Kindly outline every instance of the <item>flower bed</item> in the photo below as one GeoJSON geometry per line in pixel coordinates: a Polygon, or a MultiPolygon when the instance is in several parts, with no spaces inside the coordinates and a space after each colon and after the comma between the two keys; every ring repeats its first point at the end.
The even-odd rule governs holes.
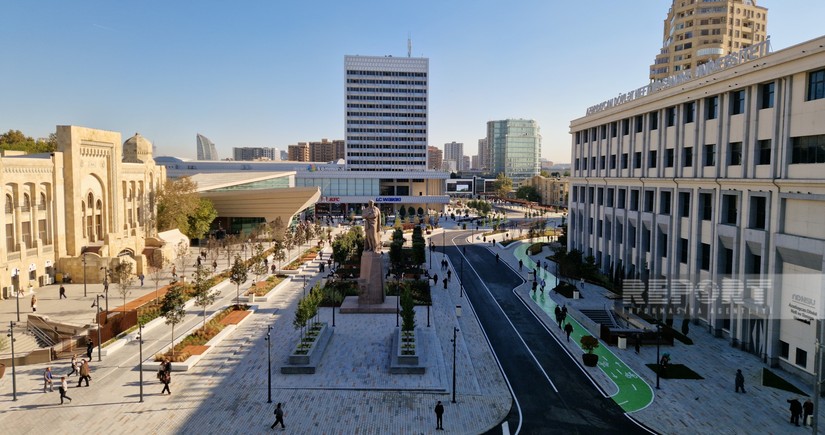
{"type": "Polygon", "coordinates": [[[233,305],[224,310],[216,315],[203,326],[187,336],[176,344],[172,350],[160,354],[156,354],[154,360],[159,362],[165,359],[175,362],[182,362],[189,358],[192,354],[186,348],[190,346],[203,346],[211,339],[227,326],[222,320],[234,311],[246,311],[249,307],[242,304],[239,308],[233,305]]]}

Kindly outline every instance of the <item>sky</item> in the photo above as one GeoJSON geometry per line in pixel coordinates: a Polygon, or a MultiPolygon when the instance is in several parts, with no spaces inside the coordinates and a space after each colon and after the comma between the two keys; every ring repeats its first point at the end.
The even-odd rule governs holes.
{"type": "MultiPolygon", "coordinates": [[[[569,121],[583,116],[587,107],[648,83],[648,69],[662,45],[663,25],[671,0],[522,0],[316,1],[165,1],[0,1],[3,23],[0,29],[0,131],[19,130],[31,137],[47,137],[59,125],[76,125],[120,132],[125,140],[137,131],[155,144],[156,154],[194,158],[197,132],[212,139],[221,158],[231,157],[232,147],[259,146],[286,149],[290,143],[344,138],[344,56],[348,54],[407,56],[407,37],[412,38],[412,55],[430,58],[429,144],[443,148],[444,142],[464,142],[467,156],[477,153],[477,141],[486,135],[486,121],[510,118],[537,119],[543,135],[541,157],[557,162],[570,162],[569,121]]],[[[768,8],[768,30],[774,51],[824,35],[825,0],[763,0],[756,3],[768,8]]]]}

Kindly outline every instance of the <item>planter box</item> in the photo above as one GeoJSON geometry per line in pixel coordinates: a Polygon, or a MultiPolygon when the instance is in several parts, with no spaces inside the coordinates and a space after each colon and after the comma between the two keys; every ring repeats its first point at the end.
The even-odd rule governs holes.
{"type": "Polygon", "coordinates": [[[281,367],[281,374],[314,374],[317,366],[320,361],[327,346],[332,336],[333,332],[332,328],[326,323],[321,323],[321,327],[316,338],[309,349],[306,354],[299,354],[294,352],[289,356],[288,365],[281,367]]]}
{"type": "Polygon", "coordinates": [[[413,332],[415,349],[413,354],[405,355],[402,354],[402,329],[397,327],[393,334],[393,344],[391,348],[393,351],[391,358],[389,373],[394,374],[424,374],[426,371],[426,367],[422,365],[420,358],[423,342],[419,339],[420,335],[417,328],[413,332]]]}

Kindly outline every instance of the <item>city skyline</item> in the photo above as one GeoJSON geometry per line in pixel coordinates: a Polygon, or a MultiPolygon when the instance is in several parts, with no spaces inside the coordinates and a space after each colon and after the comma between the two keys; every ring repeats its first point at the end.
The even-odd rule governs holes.
{"type": "MultiPolygon", "coordinates": [[[[152,2],[138,6],[97,2],[71,6],[57,2],[8,4],[8,14],[17,18],[0,31],[6,56],[21,67],[4,70],[0,88],[9,103],[0,108],[0,130],[16,129],[34,137],[45,137],[59,125],[75,124],[115,131],[137,131],[157,145],[157,154],[194,158],[191,135],[200,132],[218,144],[220,155],[230,155],[232,147],[273,147],[281,149],[309,137],[345,137],[342,60],[345,55],[407,56],[407,36],[412,39],[412,55],[430,58],[431,92],[428,143],[436,146],[453,141],[470,144],[464,154],[476,155],[476,141],[484,137],[486,121],[511,118],[535,119],[543,130],[542,157],[559,162],[570,162],[569,121],[584,116],[586,108],[616,95],[617,90],[637,88],[647,83],[650,61],[661,48],[662,25],[671,1],[662,0],[642,9],[602,1],[599,5],[526,3],[503,9],[490,2],[444,4],[429,2],[408,10],[378,2],[364,2],[358,7],[336,4],[321,7],[299,4],[277,5],[254,3],[242,9],[215,3],[200,4],[196,8],[152,2]],[[30,32],[30,23],[37,23],[38,31],[30,32]],[[310,34],[299,30],[310,27],[317,30],[310,34]]],[[[819,36],[816,20],[825,10],[825,4],[811,0],[765,1],[757,3],[769,9],[768,33],[775,51],[819,36]]]]}

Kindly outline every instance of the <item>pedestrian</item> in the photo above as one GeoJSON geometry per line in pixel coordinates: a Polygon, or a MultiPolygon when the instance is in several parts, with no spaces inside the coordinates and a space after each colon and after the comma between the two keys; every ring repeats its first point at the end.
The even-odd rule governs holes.
{"type": "Polygon", "coordinates": [[[741,388],[742,392],[742,393],[746,393],[744,385],[744,377],[742,373],[741,369],[737,369],[737,371],[735,377],[735,391],[737,394],[741,388]]]}
{"type": "Polygon", "coordinates": [[[161,382],[165,385],[161,393],[168,392],[169,395],[171,395],[171,391],[169,387],[171,383],[171,362],[167,358],[161,365],[161,382]]]}
{"type": "Polygon", "coordinates": [[[139,276],[140,284],[141,288],[144,284],[145,275],[142,272],[139,276]]]}
{"type": "Polygon", "coordinates": [[[86,353],[88,359],[91,359],[94,345],[93,346],[93,342],[90,338],[87,343],[86,353]]]}
{"type": "Polygon", "coordinates": [[[519,263],[519,271],[522,271],[523,265],[523,260],[520,259],[518,265],[519,263]]]}
{"type": "Polygon", "coordinates": [[[567,339],[568,343],[570,340],[570,336],[573,331],[573,329],[572,324],[568,322],[565,326],[564,329],[567,339]]]}
{"type": "Polygon", "coordinates": [[[640,353],[641,341],[641,336],[638,332],[636,335],[635,333],[635,350],[636,354],[639,354],[640,353]]]}
{"type": "Polygon", "coordinates": [[[449,270],[447,272],[447,278],[448,282],[451,282],[451,278],[452,272],[453,271],[449,270]]]}
{"type": "Polygon", "coordinates": [[[71,403],[72,399],[68,396],[66,394],[68,387],[68,383],[66,379],[66,376],[61,376],[59,387],[60,400],[61,400],[60,404],[62,405],[64,403],[64,399],[68,399],[71,403]]]}
{"type": "Polygon", "coordinates": [[[77,387],[81,387],[81,383],[85,380],[86,384],[86,387],[89,387],[89,381],[91,380],[90,371],[89,365],[87,360],[83,360],[80,367],[80,376],[77,387]]]}
{"type": "Polygon", "coordinates": [[[271,429],[275,429],[276,425],[280,423],[282,427],[282,429],[285,429],[285,425],[283,420],[284,412],[283,414],[282,404],[278,402],[274,411],[274,414],[276,418],[274,423],[271,425],[271,429]]]}
{"type": "Polygon", "coordinates": [[[447,278],[444,278],[443,281],[443,286],[446,291],[447,287],[448,282],[447,278]]]}
{"type": "Polygon", "coordinates": [[[77,363],[77,354],[72,355],[71,364],[71,372],[67,375],[70,376],[73,374],[79,374],[77,363]]]}
{"type": "Polygon", "coordinates": [[[43,377],[44,382],[43,391],[45,393],[47,388],[51,391],[53,392],[53,375],[50,367],[47,367],[44,372],[43,377]]]}
{"type": "Polygon", "coordinates": [[[790,419],[790,423],[799,426],[799,418],[802,411],[802,405],[797,398],[793,398],[786,401],[790,404],[789,407],[791,415],[790,419]]]}
{"type": "Polygon", "coordinates": [[[32,312],[36,312],[37,306],[37,299],[36,295],[32,295],[31,302],[31,304],[32,312]]]}
{"type": "Polygon", "coordinates": [[[61,284],[59,288],[59,299],[66,298],[67,298],[66,293],[65,287],[61,284]]]}
{"type": "MultiPolygon", "coordinates": [[[[803,408],[803,426],[809,426],[809,417],[812,416],[814,409],[814,405],[809,397],[802,406],[803,408]]],[[[812,426],[812,421],[811,424],[812,426]]]]}
{"type": "Polygon", "coordinates": [[[434,411],[436,415],[436,419],[437,425],[436,430],[444,430],[443,427],[443,421],[442,416],[443,418],[444,409],[443,405],[441,401],[437,401],[434,411]]]}

